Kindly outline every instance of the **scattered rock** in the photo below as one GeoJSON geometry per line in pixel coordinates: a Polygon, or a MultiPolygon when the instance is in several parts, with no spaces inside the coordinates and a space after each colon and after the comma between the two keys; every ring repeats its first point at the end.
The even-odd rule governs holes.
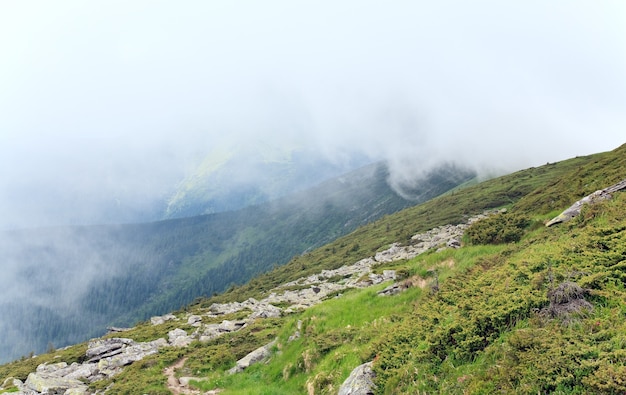
{"type": "Polygon", "coordinates": [[[276,307],[271,304],[267,303],[257,303],[252,307],[253,313],[247,318],[252,320],[259,318],[277,318],[281,316],[282,312],[280,308],[276,307]]]}
{"type": "Polygon", "coordinates": [[[241,311],[246,307],[242,303],[236,302],[228,303],[224,304],[214,303],[208,308],[210,312],[216,315],[222,315],[235,313],[241,311]]]}
{"type": "Polygon", "coordinates": [[[277,340],[275,339],[274,341],[251,352],[241,359],[237,361],[235,367],[231,368],[228,372],[229,374],[233,374],[241,372],[247,368],[251,365],[259,362],[265,359],[271,355],[271,351],[272,347],[276,344],[277,340]]]}
{"type": "Polygon", "coordinates": [[[288,338],[288,342],[291,342],[300,338],[301,336],[302,324],[303,324],[302,320],[298,320],[297,323],[297,328],[293,335],[292,335],[288,338]]]}
{"type": "Polygon", "coordinates": [[[35,373],[30,373],[25,383],[25,386],[27,390],[35,391],[36,393],[49,394],[64,394],[71,388],[80,389],[84,393],[87,389],[87,385],[79,380],[56,376],[53,373],[37,372],[35,373]]]}
{"type": "Polygon", "coordinates": [[[90,360],[87,362],[96,362],[103,358],[113,356],[122,353],[124,348],[134,344],[134,340],[123,338],[112,338],[108,339],[96,339],[89,342],[87,351],[86,352],[86,357],[90,360]]]}
{"type": "Polygon", "coordinates": [[[193,337],[188,335],[187,332],[179,328],[173,330],[168,332],[169,344],[175,347],[185,347],[189,345],[194,340],[193,337]]]}
{"type": "MultiPolygon", "coordinates": [[[[63,393],[68,395],[88,394],[86,383],[110,377],[120,372],[125,366],[157,352],[159,348],[167,346],[186,347],[195,339],[208,341],[224,334],[240,330],[251,320],[277,317],[311,307],[330,297],[334,297],[346,289],[363,287],[396,279],[396,271],[384,270],[381,274],[373,273],[372,268],[380,263],[409,259],[433,248],[459,248],[462,235],[470,224],[492,213],[472,217],[464,224],[443,226],[413,236],[411,245],[405,246],[395,243],[386,250],[378,253],[373,257],[363,259],[351,265],[345,265],[335,270],[327,270],[283,284],[272,290],[271,294],[263,300],[249,299],[245,301],[211,305],[205,315],[212,318],[245,310],[250,310],[249,316],[243,320],[224,320],[218,324],[203,324],[201,315],[187,315],[187,324],[197,328],[191,335],[182,329],[174,329],[168,333],[168,340],[160,339],[150,342],[140,343],[124,338],[96,339],[89,342],[85,363],[68,365],[64,363],[41,365],[31,374],[26,382],[14,380],[14,384],[19,390],[18,394],[30,395],[63,393]],[[289,304],[283,311],[274,304],[289,304]]],[[[370,363],[358,366],[340,388],[339,393],[344,395],[371,394],[373,387],[373,373],[370,363]]],[[[276,340],[253,351],[238,361],[229,373],[241,372],[249,366],[269,357],[276,340]]],[[[419,278],[420,284],[413,278],[393,284],[381,291],[379,295],[393,295],[413,286],[425,287],[426,280],[419,278]]],[[[178,319],[172,314],[150,318],[154,326],[178,319]]],[[[192,378],[188,377],[176,382],[178,386],[175,393],[198,393],[190,389],[182,390],[192,378]]],[[[301,336],[302,322],[298,320],[297,329],[288,341],[294,341],[301,336]]],[[[119,328],[111,327],[110,332],[122,332],[133,328],[119,328]]],[[[575,303],[583,304],[584,299],[578,298],[575,303]]],[[[172,375],[177,365],[172,367],[168,374],[172,375]]],[[[208,393],[219,393],[218,389],[208,393]]]]}
{"type": "Polygon", "coordinates": [[[456,249],[461,247],[461,242],[459,239],[455,238],[453,238],[446,243],[447,247],[456,249]]]}
{"type": "Polygon", "coordinates": [[[352,371],[350,375],[339,388],[338,395],[373,395],[375,387],[374,383],[375,375],[372,369],[372,362],[368,362],[357,367],[352,371]]]}
{"type": "Polygon", "coordinates": [[[225,320],[219,324],[218,329],[222,332],[233,332],[238,330],[242,328],[246,323],[246,321],[233,321],[225,320]]]}
{"type": "Polygon", "coordinates": [[[404,290],[404,288],[402,288],[400,283],[395,283],[391,285],[382,290],[377,293],[380,296],[389,296],[398,294],[404,290]]]}
{"type": "Polygon", "coordinates": [[[190,315],[188,318],[187,323],[190,325],[195,326],[199,326],[201,325],[202,317],[198,315],[190,315]]]}
{"type": "Polygon", "coordinates": [[[176,317],[172,314],[167,314],[163,316],[161,316],[151,317],[151,324],[154,325],[159,325],[171,320],[176,320],[176,317]]]}
{"type": "Polygon", "coordinates": [[[605,189],[596,191],[576,202],[571,206],[556,217],[546,223],[546,227],[549,227],[555,224],[569,221],[570,220],[579,215],[583,205],[588,204],[594,204],[601,201],[609,199],[612,197],[612,193],[626,189],[626,179],[605,189]]]}

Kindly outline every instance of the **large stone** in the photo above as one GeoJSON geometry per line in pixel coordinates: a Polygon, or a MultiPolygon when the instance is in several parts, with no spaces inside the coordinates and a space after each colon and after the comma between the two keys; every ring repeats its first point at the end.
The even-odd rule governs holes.
{"type": "Polygon", "coordinates": [[[135,343],[131,346],[127,346],[121,353],[101,359],[98,363],[98,369],[101,374],[105,376],[112,376],[120,372],[121,368],[136,361],[138,361],[149,355],[157,353],[160,348],[168,345],[167,341],[161,338],[154,341],[142,343],[135,343]]]}
{"type": "Polygon", "coordinates": [[[213,303],[209,308],[210,312],[217,315],[221,315],[235,313],[247,307],[247,306],[241,303],[237,302],[229,303],[223,304],[213,303]]]}
{"type": "Polygon", "coordinates": [[[255,350],[248,354],[244,357],[236,362],[236,365],[228,371],[229,374],[233,374],[241,372],[247,368],[251,365],[259,362],[267,358],[271,355],[271,351],[272,347],[276,344],[277,340],[275,340],[270,343],[255,350]]]}
{"type": "Polygon", "coordinates": [[[172,314],[167,314],[163,316],[159,316],[151,317],[151,324],[154,325],[159,325],[171,320],[176,320],[176,316],[172,314]]]}
{"type": "Polygon", "coordinates": [[[121,353],[123,349],[135,343],[133,340],[124,338],[113,338],[109,339],[96,339],[89,342],[87,351],[86,352],[86,357],[92,362],[96,362],[103,358],[121,353]]]}
{"type": "Polygon", "coordinates": [[[612,193],[626,189],[626,179],[618,183],[604,189],[596,191],[580,200],[576,202],[571,206],[556,217],[549,221],[546,225],[548,227],[558,223],[566,222],[579,215],[583,206],[587,204],[594,204],[601,201],[609,199],[612,197],[612,193]]]}
{"type": "Polygon", "coordinates": [[[219,324],[210,324],[203,327],[203,331],[198,339],[202,342],[207,342],[222,335],[223,333],[219,328],[219,324]]]}
{"type": "Polygon", "coordinates": [[[187,323],[190,325],[195,326],[199,326],[201,325],[202,317],[198,315],[192,315],[188,317],[187,323]]]}
{"type": "Polygon", "coordinates": [[[189,345],[193,340],[193,338],[187,334],[187,332],[179,328],[173,330],[168,332],[169,344],[176,347],[185,347],[189,345]]]}
{"type": "Polygon", "coordinates": [[[253,308],[253,313],[248,317],[249,319],[266,318],[276,318],[281,316],[281,309],[270,304],[266,303],[257,303],[253,308]]]}
{"type": "Polygon", "coordinates": [[[233,321],[225,320],[219,324],[218,329],[223,332],[233,332],[238,330],[242,328],[246,323],[245,321],[233,321]]]}
{"type": "Polygon", "coordinates": [[[29,389],[44,394],[65,394],[68,389],[73,388],[80,388],[86,390],[87,386],[79,380],[49,375],[43,372],[38,372],[34,373],[30,373],[24,385],[29,389]]]}
{"type": "Polygon", "coordinates": [[[375,375],[372,369],[372,362],[368,362],[357,367],[352,371],[350,375],[339,388],[338,395],[373,395],[375,387],[374,383],[375,375]]]}
{"type": "Polygon", "coordinates": [[[98,371],[97,364],[93,363],[89,363],[79,364],[75,363],[70,366],[71,370],[64,375],[64,377],[72,379],[82,379],[86,378],[87,379],[95,375],[98,371]]]}

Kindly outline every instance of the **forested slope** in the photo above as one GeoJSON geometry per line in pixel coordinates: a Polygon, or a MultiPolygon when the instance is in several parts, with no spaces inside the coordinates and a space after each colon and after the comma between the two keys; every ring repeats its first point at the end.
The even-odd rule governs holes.
{"type": "Polygon", "coordinates": [[[229,212],[143,224],[56,228],[4,232],[0,238],[0,258],[8,269],[4,282],[12,278],[17,280],[6,285],[0,305],[0,327],[7,335],[0,339],[0,361],[15,358],[33,351],[40,352],[51,346],[59,347],[102,334],[109,325],[126,326],[151,316],[177,309],[192,302],[196,298],[222,292],[232,285],[244,283],[256,275],[287,262],[293,257],[330,241],[382,216],[436,196],[473,177],[471,172],[451,166],[443,166],[426,177],[416,192],[417,201],[407,201],[393,192],[386,182],[387,172],[385,166],[378,164],[364,168],[295,195],[269,203],[229,212]]]}

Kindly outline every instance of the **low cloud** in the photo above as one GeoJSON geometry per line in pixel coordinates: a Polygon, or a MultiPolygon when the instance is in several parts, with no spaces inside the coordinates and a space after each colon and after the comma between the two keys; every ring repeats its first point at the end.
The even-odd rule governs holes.
{"type": "MultiPolygon", "coordinates": [[[[211,151],[304,148],[346,168],[356,157],[389,163],[390,184],[403,191],[441,163],[455,163],[484,173],[495,174],[615,148],[626,141],[626,44],[625,3],[621,1],[493,1],[381,2],[359,1],[226,1],[112,1],[102,2],[4,2],[0,16],[0,230],[30,227],[154,220],[181,181],[196,172],[199,165],[211,151]]],[[[0,240],[2,303],[18,301],[34,306],[72,309],[91,281],[116,274],[106,258],[98,255],[92,245],[80,244],[80,237],[59,228],[54,243],[64,254],[90,257],[91,265],[59,268],[11,255],[10,249],[37,252],[20,241],[0,240]],[[47,288],[63,282],[79,286],[54,290],[56,299],[47,298],[47,288]],[[32,272],[43,278],[32,290],[32,272]]],[[[0,320],[4,333],[15,328],[0,320]]]]}
{"type": "Polygon", "coordinates": [[[0,74],[0,228],[76,223],[115,222],[137,219],[155,206],[215,148],[250,146],[305,147],[341,164],[357,154],[389,162],[393,182],[407,183],[442,162],[457,162],[481,171],[502,172],[614,148],[624,142],[626,95],[626,29],[621,19],[626,7],[620,1],[582,2],[571,1],[506,3],[493,1],[420,3],[396,0],[388,3],[343,1],[329,3],[273,1],[263,3],[240,1],[223,4],[200,2],[111,2],[100,4],[79,2],[50,5],[46,2],[5,5],[0,17],[0,46],[3,56],[0,74]]]}

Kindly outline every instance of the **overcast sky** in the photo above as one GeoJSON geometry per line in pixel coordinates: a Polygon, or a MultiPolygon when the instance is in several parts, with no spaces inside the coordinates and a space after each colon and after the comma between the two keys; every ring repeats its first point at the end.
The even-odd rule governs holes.
{"type": "Polygon", "coordinates": [[[482,169],[513,170],[614,148],[626,142],[626,8],[625,1],[328,1],[0,1],[0,227],[48,224],[68,211],[90,213],[103,198],[137,204],[167,190],[205,154],[216,147],[246,144],[297,145],[311,147],[338,161],[353,152],[391,161],[395,177],[410,176],[443,160],[455,160],[482,169]]]}

